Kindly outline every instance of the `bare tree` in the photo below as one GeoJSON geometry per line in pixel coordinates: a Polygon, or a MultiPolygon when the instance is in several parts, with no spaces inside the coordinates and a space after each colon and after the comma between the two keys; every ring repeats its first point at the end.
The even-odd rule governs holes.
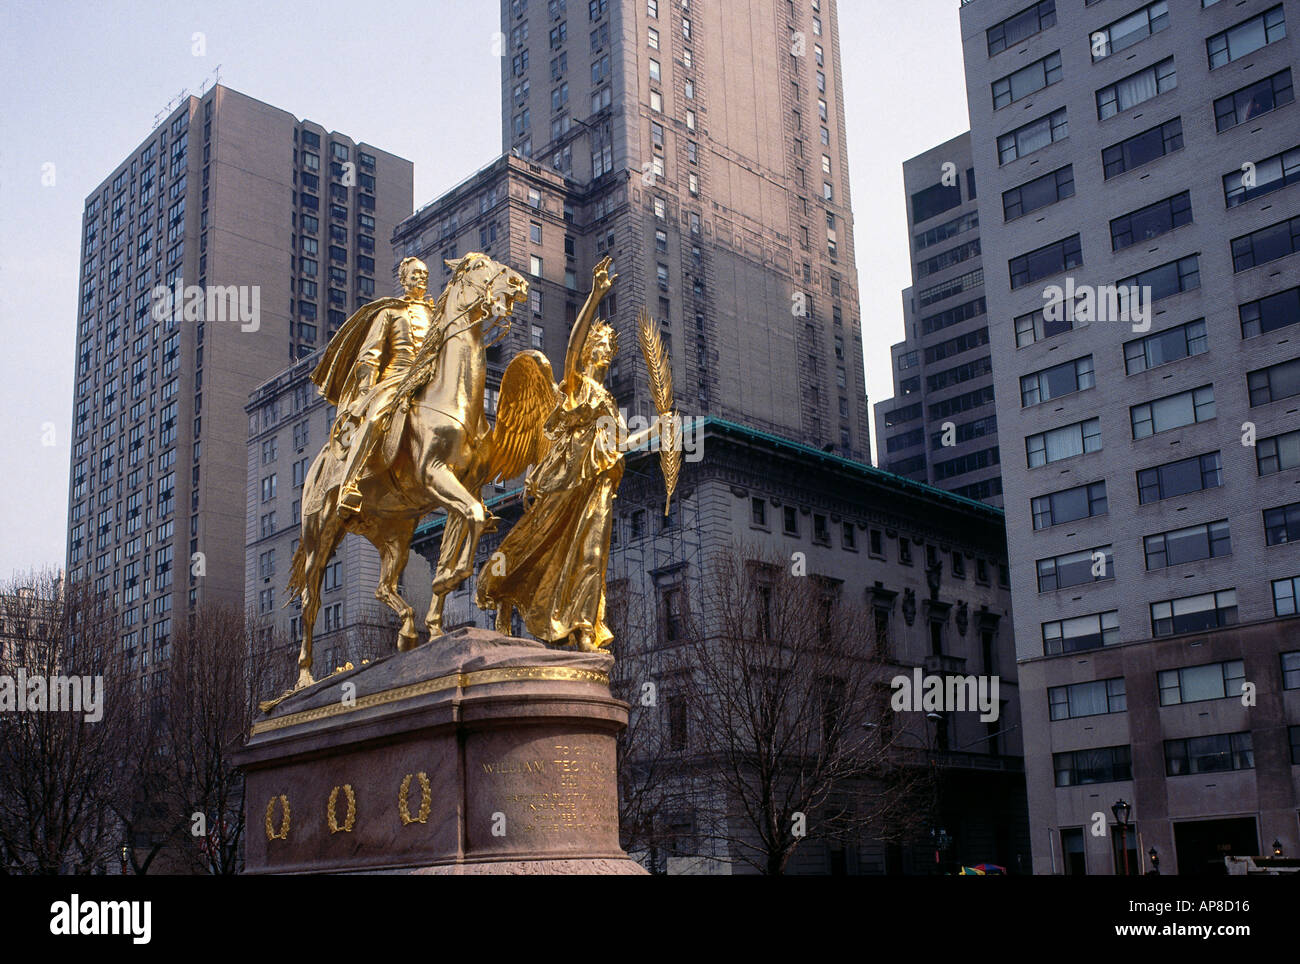
{"type": "Polygon", "coordinates": [[[841,599],[835,581],[792,573],[788,561],[738,547],[711,558],[687,619],[686,644],[672,651],[677,687],[684,704],[690,742],[689,769],[696,836],[724,843],[731,858],[770,875],[783,873],[796,849],[810,839],[848,847],[867,837],[883,841],[909,838],[925,819],[925,775],[901,759],[888,698],[891,672],[866,609],[841,599]]]}
{"type": "Polygon", "coordinates": [[[666,858],[671,849],[666,830],[672,787],[673,759],[667,748],[654,670],[653,651],[645,645],[653,628],[646,625],[644,606],[632,606],[625,579],[609,584],[606,621],[614,635],[612,652],[615,657],[610,683],[611,695],[629,704],[629,723],[616,742],[620,841],[625,852],[645,854],[652,874],[666,872],[666,858]]]}
{"type": "Polygon", "coordinates": [[[240,610],[209,605],[199,609],[174,638],[174,654],[170,663],[163,715],[167,757],[171,772],[166,810],[186,829],[184,835],[193,842],[187,853],[190,868],[199,873],[234,874],[241,868],[244,829],[243,777],[232,761],[232,754],[246,738],[254,718],[256,702],[273,688],[271,655],[252,645],[253,629],[240,610]]]}
{"type": "Polygon", "coordinates": [[[5,873],[55,874],[103,872],[116,852],[119,837],[110,804],[119,784],[118,753],[126,734],[120,705],[107,698],[102,685],[104,667],[118,651],[115,612],[83,585],[65,588],[60,574],[46,570],[0,588],[0,685],[5,686],[4,711],[0,713],[0,865],[5,873]],[[57,693],[61,704],[77,690],[80,706],[53,708],[57,693]]]}

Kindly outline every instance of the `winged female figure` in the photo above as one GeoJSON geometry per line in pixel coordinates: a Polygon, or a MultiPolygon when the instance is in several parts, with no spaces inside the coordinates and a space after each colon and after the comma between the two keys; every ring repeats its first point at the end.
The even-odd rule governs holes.
{"type": "Polygon", "coordinates": [[[624,469],[623,456],[658,435],[659,422],[629,438],[624,420],[604,382],[618,345],[613,327],[596,318],[597,307],[617,276],[609,274],[608,256],[593,268],[593,287],[570,332],[562,379],[553,383],[549,361],[539,352],[527,351],[514,357],[503,376],[492,468],[494,478],[509,478],[531,465],[524,487],[525,511],[479,574],[476,601],[481,609],[496,610],[497,631],[509,634],[513,609],[518,609],[529,632],[540,640],[592,652],[608,645],[614,637],[605,622],[605,581],[615,495],[624,469]]]}

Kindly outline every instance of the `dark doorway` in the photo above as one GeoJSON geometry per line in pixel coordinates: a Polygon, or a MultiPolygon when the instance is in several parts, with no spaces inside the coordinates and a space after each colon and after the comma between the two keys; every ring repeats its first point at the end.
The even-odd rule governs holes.
{"type": "Polygon", "coordinates": [[[1084,832],[1082,828],[1061,828],[1060,836],[1063,864],[1063,871],[1065,875],[1087,875],[1084,839],[1084,832]]]}
{"type": "Polygon", "coordinates": [[[1238,856],[1256,855],[1260,854],[1255,818],[1231,818],[1181,823],[1174,826],[1175,843],[1179,875],[1196,876],[1226,876],[1224,857],[1229,855],[1238,856]]]}

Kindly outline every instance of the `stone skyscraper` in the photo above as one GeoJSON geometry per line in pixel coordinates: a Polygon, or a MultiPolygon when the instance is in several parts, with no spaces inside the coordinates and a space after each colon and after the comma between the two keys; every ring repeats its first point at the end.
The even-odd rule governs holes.
{"type": "MultiPolygon", "coordinates": [[[[735,0],[726,4],[647,0],[501,0],[503,150],[562,175],[565,253],[558,257],[527,248],[532,239],[512,237],[546,304],[579,299],[569,281],[586,290],[582,273],[604,254],[612,255],[619,278],[610,316],[630,348],[636,307],[644,305],[665,324],[679,405],[688,414],[715,414],[867,462],[870,454],[846,147],[839,40],[834,0],[735,0]]],[[[632,349],[610,387],[633,413],[653,414],[640,360],[632,349]]],[[[540,327],[563,348],[562,316],[543,308],[540,327]]]]}

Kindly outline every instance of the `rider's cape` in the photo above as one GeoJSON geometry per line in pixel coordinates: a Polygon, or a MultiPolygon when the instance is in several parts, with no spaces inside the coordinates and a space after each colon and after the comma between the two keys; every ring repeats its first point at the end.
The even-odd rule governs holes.
{"type": "Polygon", "coordinates": [[[332,405],[338,405],[340,398],[348,397],[351,393],[357,358],[368,337],[375,316],[386,308],[402,306],[406,302],[401,298],[386,298],[364,305],[351,315],[329,342],[319,364],[310,376],[313,383],[317,385],[322,396],[332,405]]]}

